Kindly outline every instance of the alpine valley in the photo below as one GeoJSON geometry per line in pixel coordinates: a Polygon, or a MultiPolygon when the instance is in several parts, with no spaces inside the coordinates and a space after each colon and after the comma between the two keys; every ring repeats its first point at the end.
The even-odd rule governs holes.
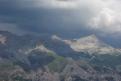
{"type": "Polygon", "coordinates": [[[44,36],[24,35],[22,36],[18,35],[5,31],[0,31],[0,81],[121,81],[121,49],[115,48],[107,44],[98,38],[97,36],[93,35],[88,36],[79,38],[80,39],[65,39],[61,38],[56,35],[50,36],[44,36]]]}

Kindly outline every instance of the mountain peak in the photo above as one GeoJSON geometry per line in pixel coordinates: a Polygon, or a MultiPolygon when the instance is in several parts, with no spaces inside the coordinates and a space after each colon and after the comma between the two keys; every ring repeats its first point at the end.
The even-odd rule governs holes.
{"type": "Polygon", "coordinates": [[[93,34],[94,35],[88,35],[90,36],[83,37],[79,39],[75,39],[74,41],[70,40],[65,41],[69,46],[70,44],[70,46],[74,51],[79,52],[85,52],[85,51],[91,54],[97,53],[97,52],[101,54],[105,54],[108,53],[113,52],[114,48],[111,46],[107,44],[100,40],[97,36],[93,34]]]}
{"type": "Polygon", "coordinates": [[[86,37],[83,37],[77,40],[78,42],[80,41],[84,41],[87,42],[85,41],[90,42],[94,42],[92,43],[99,41],[98,37],[95,35],[93,34],[86,37]]]}
{"type": "Polygon", "coordinates": [[[5,44],[6,40],[6,37],[1,34],[0,35],[0,42],[1,44],[5,44]]]}
{"type": "Polygon", "coordinates": [[[61,38],[59,36],[55,35],[54,34],[51,38],[54,40],[61,40],[61,38]]]}
{"type": "Polygon", "coordinates": [[[82,39],[84,38],[85,39],[98,39],[98,37],[94,34],[84,37],[79,38],[82,39]]]}
{"type": "Polygon", "coordinates": [[[91,38],[98,39],[98,37],[94,34],[93,34],[86,37],[91,38]]]}

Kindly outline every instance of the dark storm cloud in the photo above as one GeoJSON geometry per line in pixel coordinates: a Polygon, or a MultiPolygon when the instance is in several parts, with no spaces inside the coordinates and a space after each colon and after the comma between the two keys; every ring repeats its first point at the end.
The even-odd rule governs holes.
{"type": "MultiPolygon", "coordinates": [[[[67,34],[75,34],[79,33],[77,31],[79,27],[81,29],[78,31],[83,31],[86,29],[83,29],[83,25],[81,25],[79,24],[82,22],[76,20],[75,15],[74,16],[72,15],[76,13],[72,11],[74,10],[55,9],[52,9],[44,8],[40,6],[40,7],[33,5],[35,4],[34,1],[30,0],[23,0],[19,1],[15,0],[1,0],[0,3],[0,23],[3,25],[0,25],[5,27],[0,27],[3,30],[8,30],[13,32],[17,30],[18,31],[28,32],[42,33],[57,34],[62,34],[60,33],[67,34]],[[14,26],[13,28],[11,25],[12,23],[14,26]],[[82,28],[80,27],[82,26],[82,28]]],[[[35,0],[36,3],[37,0],[35,0]]]]}
{"type": "Polygon", "coordinates": [[[49,34],[56,34],[61,36],[70,37],[77,37],[89,34],[94,34],[99,35],[106,38],[103,39],[106,39],[109,35],[114,41],[114,38],[112,38],[113,35],[113,37],[117,36],[115,39],[117,42],[117,37],[119,37],[121,33],[121,26],[120,21],[121,23],[120,8],[119,10],[120,4],[119,6],[120,2],[117,0],[105,0],[107,1],[101,0],[94,0],[90,2],[90,0],[69,0],[65,1],[57,0],[0,0],[0,29],[3,30],[7,30],[15,33],[22,34],[27,33],[31,33],[44,34],[42,33],[49,34]]]}
{"type": "Polygon", "coordinates": [[[78,30],[82,31],[86,30],[89,31],[91,30],[101,32],[107,34],[120,34],[121,30],[121,18],[120,13],[121,13],[119,8],[120,6],[120,1],[118,0],[105,0],[107,1],[101,0],[94,0],[90,2],[89,0],[66,0],[68,1],[60,0],[0,0],[0,22],[6,24],[4,23],[16,24],[16,26],[17,28],[25,31],[38,32],[42,33],[43,32],[51,33],[58,32],[60,33],[68,31],[74,33],[72,32],[76,32],[78,30]],[[105,31],[104,29],[105,27],[105,31]]]}

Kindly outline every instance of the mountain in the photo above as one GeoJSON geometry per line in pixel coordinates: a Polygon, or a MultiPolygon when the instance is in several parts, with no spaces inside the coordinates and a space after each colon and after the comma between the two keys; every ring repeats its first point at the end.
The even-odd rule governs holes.
{"type": "Polygon", "coordinates": [[[116,55],[116,53],[119,54],[121,53],[121,51],[118,49],[114,48],[111,46],[107,44],[102,41],[97,37],[95,35],[91,35],[89,36],[80,38],[80,39],[66,40],[61,40],[70,46],[75,52],[86,52],[90,54],[96,54],[94,53],[103,54],[111,54],[115,53],[116,55]]]}
{"type": "Polygon", "coordinates": [[[1,35],[0,36],[0,42],[1,44],[5,44],[6,40],[6,37],[5,37],[1,35]]]}
{"type": "Polygon", "coordinates": [[[93,35],[88,36],[77,39],[68,40],[57,36],[58,35],[48,36],[39,36],[25,35],[21,36],[5,31],[0,31],[0,81],[121,81],[121,54],[120,49],[117,49],[107,44],[100,40],[97,36],[93,35]]]}

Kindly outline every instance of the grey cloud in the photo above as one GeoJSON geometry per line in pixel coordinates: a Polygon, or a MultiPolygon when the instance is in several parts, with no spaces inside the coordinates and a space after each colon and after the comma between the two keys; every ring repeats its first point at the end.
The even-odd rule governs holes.
{"type": "Polygon", "coordinates": [[[4,23],[7,23],[16,24],[16,29],[18,26],[18,28],[23,30],[26,31],[41,33],[51,33],[49,34],[56,33],[62,33],[69,32],[70,35],[70,32],[74,33],[75,31],[75,34],[77,30],[80,29],[80,31],[83,30],[83,27],[80,26],[84,26],[81,21],[81,16],[79,20],[78,19],[79,17],[74,14],[78,14],[74,12],[76,11],[75,10],[59,9],[60,10],[56,9],[52,9],[44,8],[40,6],[41,7],[36,7],[36,5],[34,5],[37,1],[38,0],[35,0],[35,3],[33,4],[34,1],[30,0],[20,0],[22,1],[10,0],[12,1],[4,0],[6,1],[1,1],[0,4],[4,4],[2,5],[0,5],[0,9],[2,12],[0,14],[1,18],[0,16],[0,21],[4,23]],[[31,5],[33,6],[30,6],[31,5]]]}
{"type": "Polygon", "coordinates": [[[120,13],[121,13],[119,8],[120,6],[119,0],[92,0],[94,1],[86,0],[70,0],[66,1],[52,0],[0,0],[0,23],[2,23],[5,25],[0,25],[0,29],[5,30],[7,30],[13,32],[18,31],[15,33],[19,32],[19,33],[23,32],[23,33],[27,32],[39,33],[58,34],[63,36],[72,37],[78,37],[83,35],[92,34],[92,33],[103,36],[108,36],[110,35],[114,37],[115,36],[120,36],[121,29],[120,20],[121,18],[120,13]],[[108,11],[104,9],[108,9],[110,11],[108,11]]]}

